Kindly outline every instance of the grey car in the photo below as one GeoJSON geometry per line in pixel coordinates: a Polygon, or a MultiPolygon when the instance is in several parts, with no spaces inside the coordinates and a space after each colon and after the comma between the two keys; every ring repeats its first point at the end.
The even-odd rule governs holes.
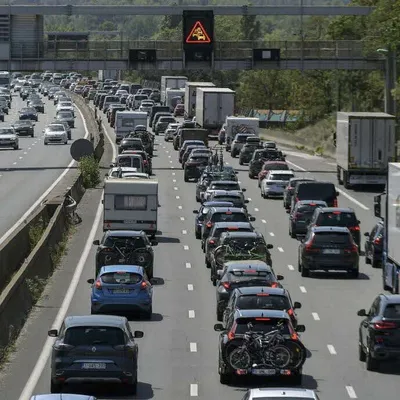
{"type": "Polygon", "coordinates": [[[65,121],[56,121],[50,124],[51,125],[57,125],[61,124],[64,125],[65,128],[67,132],[68,141],[72,139],[72,131],[70,125],[65,121]]]}
{"type": "Polygon", "coordinates": [[[61,393],[65,384],[88,383],[116,383],[121,384],[128,394],[135,394],[137,390],[138,356],[138,346],[134,339],[144,337],[143,331],[131,331],[128,321],[125,317],[106,315],[86,315],[82,316],[70,316],[65,319],[59,331],[55,329],[48,331],[48,336],[56,338],[52,348],[51,369],[51,393],[61,393]]]}
{"type": "Polygon", "coordinates": [[[74,394],[65,393],[61,394],[44,394],[36,395],[32,396],[30,400],[97,400],[95,397],[86,395],[78,394],[74,394]]]}
{"type": "Polygon", "coordinates": [[[56,113],[55,120],[58,122],[67,122],[70,127],[73,128],[75,127],[75,118],[72,112],[68,111],[60,111],[56,113]]]}

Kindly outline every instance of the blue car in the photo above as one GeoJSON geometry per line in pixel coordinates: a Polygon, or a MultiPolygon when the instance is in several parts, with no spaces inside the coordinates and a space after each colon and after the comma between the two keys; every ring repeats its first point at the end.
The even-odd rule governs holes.
{"type": "Polygon", "coordinates": [[[91,305],[91,314],[105,314],[120,313],[144,315],[146,318],[151,319],[152,313],[152,301],[153,289],[151,284],[147,279],[144,269],[140,266],[130,265],[109,265],[101,268],[96,280],[90,278],[87,282],[92,284],[91,305]]]}

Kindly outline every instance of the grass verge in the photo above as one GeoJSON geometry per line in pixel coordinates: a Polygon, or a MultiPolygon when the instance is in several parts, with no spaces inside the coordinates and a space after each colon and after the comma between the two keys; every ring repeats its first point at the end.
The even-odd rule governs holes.
{"type": "Polygon", "coordinates": [[[47,225],[44,220],[41,216],[35,223],[30,226],[29,230],[30,250],[32,251],[42,237],[47,225]]]}

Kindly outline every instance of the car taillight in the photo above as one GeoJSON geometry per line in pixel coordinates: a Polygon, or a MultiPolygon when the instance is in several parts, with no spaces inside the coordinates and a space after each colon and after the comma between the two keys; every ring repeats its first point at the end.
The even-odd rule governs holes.
{"type": "Polygon", "coordinates": [[[229,341],[230,340],[233,340],[235,337],[235,335],[233,331],[230,331],[227,336],[228,336],[229,341]]]}
{"type": "Polygon", "coordinates": [[[349,227],[349,230],[352,231],[360,231],[360,227],[359,226],[355,226],[353,227],[349,227]]]}
{"type": "Polygon", "coordinates": [[[377,245],[381,244],[381,240],[382,241],[380,237],[377,238],[372,242],[377,245]]]}
{"type": "Polygon", "coordinates": [[[101,289],[102,287],[101,280],[99,279],[97,280],[96,280],[95,284],[95,288],[97,289],[101,289]]]}
{"type": "Polygon", "coordinates": [[[386,329],[393,329],[397,327],[396,323],[383,321],[379,321],[381,322],[375,322],[373,325],[374,328],[379,330],[386,329]]]}
{"type": "Polygon", "coordinates": [[[289,186],[287,188],[288,191],[295,189],[293,187],[289,186]]]}
{"type": "Polygon", "coordinates": [[[293,308],[292,310],[291,308],[287,311],[288,315],[293,316],[294,314],[293,308]]]}
{"type": "Polygon", "coordinates": [[[318,249],[314,247],[313,248],[313,243],[311,242],[307,244],[306,243],[305,250],[308,252],[319,252],[319,249],[318,249]]]}
{"type": "Polygon", "coordinates": [[[222,285],[226,290],[227,288],[227,290],[231,288],[231,284],[228,282],[223,282],[222,285]]]}
{"type": "Polygon", "coordinates": [[[215,241],[213,240],[209,240],[209,244],[215,244],[215,241]]]}
{"type": "Polygon", "coordinates": [[[333,207],[338,207],[338,203],[337,199],[334,199],[333,203],[333,207]]]}
{"type": "Polygon", "coordinates": [[[148,284],[147,282],[143,281],[140,286],[140,287],[142,290],[147,289],[149,285],[148,284]]]}
{"type": "Polygon", "coordinates": [[[296,196],[295,202],[297,203],[297,202],[301,200],[297,197],[296,196]]]}
{"type": "Polygon", "coordinates": [[[148,163],[147,159],[146,161],[145,159],[143,162],[144,165],[147,165],[148,163]]]}
{"type": "Polygon", "coordinates": [[[293,217],[295,220],[296,220],[304,214],[297,212],[296,212],[293,217]]]}
{"type": "Polygon", "coordinates": [[[273,282],[271,285],[272,288],[276,288],[279,287],[279,283],[277,282],[273,282]]]}
{"type": "Polygon", "coordinates": [[[207,228],[211,228],[212,227],[212,223],[210,222],[209,221],[206,225],[207,228]]]}
{"type": "Polygon", "coordinates": [[[345,249],[345,253],[358,253],[358,247],[357,245],[353,245],[350,249],[345,249]]]}

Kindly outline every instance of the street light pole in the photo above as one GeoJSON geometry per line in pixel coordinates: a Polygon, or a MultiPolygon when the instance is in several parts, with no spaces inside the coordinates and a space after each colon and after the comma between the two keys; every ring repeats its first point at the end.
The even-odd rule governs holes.
{"type": "Polygon", "coordinates": [[[382,48],[377,50],[378,53],[384,55],[385,59],[384,75],[385,79],[384,102],[385,112],[392,115],[396,115],[396,101],[392,93],[396,86],[397,78],[396,57],[396,53],[382,48]]]}

